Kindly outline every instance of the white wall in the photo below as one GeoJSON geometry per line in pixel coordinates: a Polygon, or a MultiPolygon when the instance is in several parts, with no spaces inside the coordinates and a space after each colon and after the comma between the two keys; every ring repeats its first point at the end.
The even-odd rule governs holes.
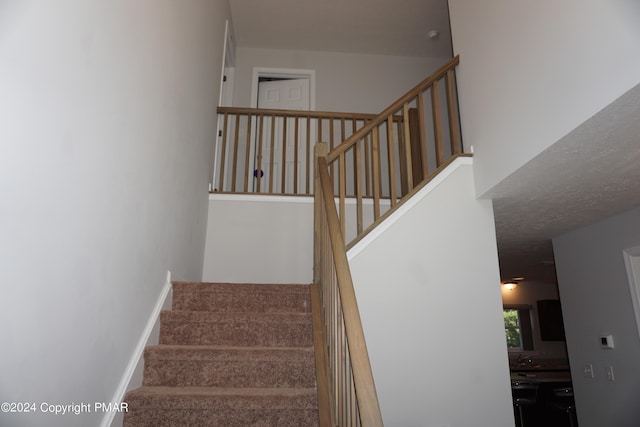
{"type": "Polygon", "coordinates": [[[634,0],[583,0],[520,2],[501,0],[476,1],[472,0],[449,0],[454,50],[460,57],[458,84],[463,136],[466,146],[474,145],[476,183],[479,197],[535,156],[640,82],[640,3],[634,0]]]}
{"type": "Polygon", "coordinates": [[[312,283],[313,276],[313,198],[307,197],[221,195],[211,193],[209,203],[209,218],[206,236],[206,246],[203,273],[203,280],[215,282],[245,283],[312,283]]]}
{"type": "MultiPolygon", "coordinates": [[[[0,261],[3,279],[0,314],[2,350],[0,354],[0,401],[62,404],[111,401],[164,284],[168,269],[175,279],[197,280],[201,278],[207,211],[207,189],[211,144],[215,136],[215,118],[225,21],[229,10],[226,0],[192,0],[188,5],[172,0],[104,1],[70,0],[51,1],[0,1],[0,237],[0,261]]],[[[94,426],[100,424],[105,413],[86,413],[80,415],[0,414],[1,425],[94,426]]]]}
{"type": "Polygon", "coordinates": [[[635,317],[623,251],[640,246],[640,209],[637,208],[555,238],[553,242],[559,288],[562,304],[569,357],[571,364],[579,426],[584,427],[617,426],[622,427],[634,427],[640,425],[640,409],[637,404],[637,397],[640,381],[640,371],[637,365],[640,358],[640,339],[635,317]],[[599,336],[610,334],[614,337],[615,349],[600,349],[599,336]],[[593,364],[595,378],[585,378],[582,374],[583,365],[593,364]],[[606,366],[613,366],[615,382],[606,381],[606,366]]]}
{"type": "Polygon", "coordinates": [[[234,98],[234,106],[250,107],[253,67],[301,69],[312,69],[316,71],[316,110],[367,113],[377,114],[446,62],[441,58],[426,58],[305,51],[247,48],[236,49],[236,64],[234,98]]]}
{"type": "Polygon", "coordinates": [[[505,427],[514,425],[506,343],[502,316],[498,264],[491,202],[475,200],[471,159],[458,159],[446,172],[451,175],[434,181],[421,191],[405,214],[399,218],[392,214],[389,229],[355,246],[349,253],[352,274],[385,425],[396,426],[505,427]]]}
{"type": "MultiPolygon", "coordinates": [[[[214,194],[209,197],[209,218],[207,230],[203,272],[203,280],[210,282],[249,283],[312,283],[313,277],[314,197],[222,194],[214,194]]],[[[357,222],[355,199],[346,199],[346,211],[345,238],[348,243],[356,237],[357,222]]],[[[365,200],[363,212],[363,229],[373,223],[373,208],[370,200],[365,200]]],[[[389,201],[381,201],[381,213],[384,214],[389,208],[389,201]]]]}

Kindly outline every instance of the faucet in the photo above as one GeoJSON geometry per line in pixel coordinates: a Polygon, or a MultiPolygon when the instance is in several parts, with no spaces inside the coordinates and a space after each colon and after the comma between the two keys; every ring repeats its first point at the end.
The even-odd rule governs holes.
{"type": "Polygon", "coordinates": [[[533,362],[532,357],[528,355],[522,353],[518,355],[518,357],[517,361],[519,366],[531,366],[533,362]]]}

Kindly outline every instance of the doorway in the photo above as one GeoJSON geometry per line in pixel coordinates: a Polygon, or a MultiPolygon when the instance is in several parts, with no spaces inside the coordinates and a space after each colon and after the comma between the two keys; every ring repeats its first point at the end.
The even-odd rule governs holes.
{"type": "MultiPolygon", "coordinates": [[[[298,121],[292,117],[274,115],[271,120],[265,120],[260,138],[256,130],[257,122],[252,123],[254,139],[251,156],[254,165],[251,171],[253,181],[252,190],[262,192],[270,188],[292,191],[295,182],[305,182],[310,179],[309,172],[300,166],[312,152],[306,152],[306,145],[299,143],[307,133],[307,126],[314,127],[310,122],[298,121]],[[298,155],[292,156],[295,151],[298,155]]],[[[251,105],[256,108],[274,110],[290,110],[307,111],[315,109],[315,71],[309,70],[254,68],[251,105]]],[[[314,135],[314,129],[310,129],[310,133],[314,135]]]]}

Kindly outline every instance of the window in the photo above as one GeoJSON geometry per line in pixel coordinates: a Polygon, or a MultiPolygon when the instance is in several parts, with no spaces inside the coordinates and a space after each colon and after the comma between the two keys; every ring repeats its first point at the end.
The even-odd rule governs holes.
{"type": "Polygon", "coordinates": [[[503,313],[507,346],[509,350],[533,350],[533,342],[530,311],[530,305],[510,305],[503,307],[503,313]]]}
{"type": "Polygon", "coordinates": [[[522,340],[518,310],[514,309],[504,309],[503,311],[507,343],[508,349],[522,349],[522,340]]]}

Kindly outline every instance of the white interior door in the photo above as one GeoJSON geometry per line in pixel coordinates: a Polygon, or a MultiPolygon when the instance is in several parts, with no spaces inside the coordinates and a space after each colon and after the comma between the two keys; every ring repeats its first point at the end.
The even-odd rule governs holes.
{"type": "MultiPolygon", "coordinates": [[[[254,149],[255,166],[253,171],[254,185],[254,191],[257,191],[257,180],[261,180],[260,185],[260,192],[268,192],[271,183],[274,192],[281,192],[283,183],[282,168],[285,168],[284,184],[287,191],[293,191],[294,174],[296,162],[298,174],[297,179],[299,186],[305,174],[300,165],[310,153],[306,153],[306,144],[299,143],[306,137],[306,121],[298,121],[298,159],[294,157],[296,136],[294,118],[287,119],[285,132],[284,117],[276,117],[274,124],[269,120],[265,120],[261,148],[257,137],[254,149]],[[275,126],[273,144],[271,144],[271,126],[275,126]],[[257,158],[259,153],[263,153],[261,158],[257,158]],[[281,142],[286,138],[286,145],[281,142]]],[[[310,110],[310,87],[308,78],[298,78],[294,79],[279,79],[259,82],[257,107],[265,109],[310,110]]]]}

